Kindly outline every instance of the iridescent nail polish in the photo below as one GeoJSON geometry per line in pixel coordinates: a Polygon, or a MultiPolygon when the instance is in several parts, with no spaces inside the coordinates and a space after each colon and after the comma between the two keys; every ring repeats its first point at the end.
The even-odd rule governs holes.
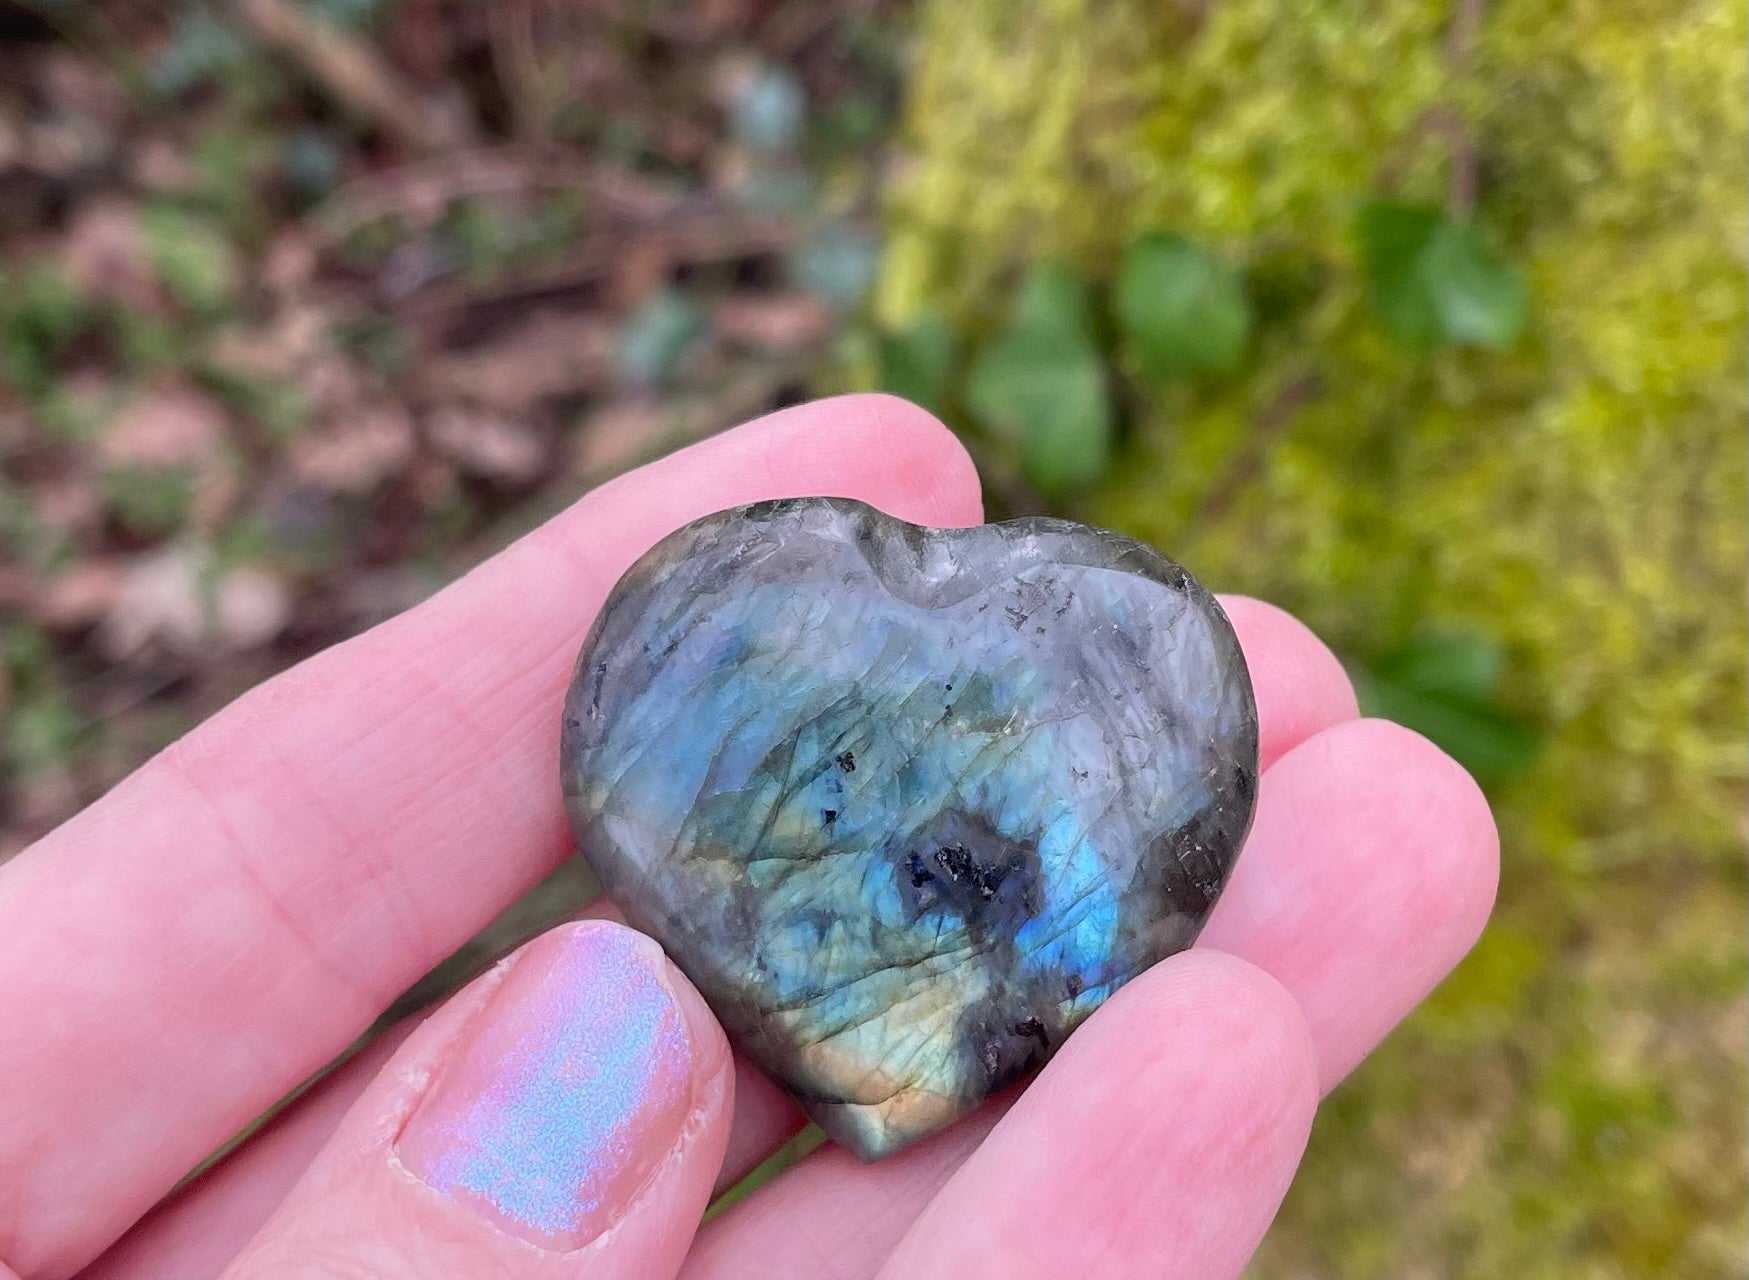
{"type": "Polygon", "coordinates": [[[657,944],[623,926],[592,920],[562,928],[528,945],[471,1024],[401,1136],[396,1150],[405,1167],[435,1189],[472,1205],[503,1228],[552,1249],[577,1249],[614,1225],[679,1139],[692,1106],[694,1048],[657,944]]]}

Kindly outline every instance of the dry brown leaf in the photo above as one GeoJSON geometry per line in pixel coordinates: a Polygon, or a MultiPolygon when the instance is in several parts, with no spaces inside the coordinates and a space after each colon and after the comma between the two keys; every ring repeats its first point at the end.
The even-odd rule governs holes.
{"type": "Polygon", "coordinates": [[[330,419],[327,425],[300,436],[290,447],[291,473],[302,482],[335,493],[361,494],[368,492],[406,467],[414,453],[414,437],[411,419],[403,405],[385,400],[354,411],[343,417],[330,419]]]}
{"type": "Polygon", "coordinates": [[[720,300],[712,313],[716,330],[725,340],[745,346],[787,354],[822,341],[832,331],[832,315],[823,301],[811,295],[791,294],[787,295],[731,295],[720,300]]]}
{"type": "Polygon", "coordinates": [[[107,467],[158,467],[192,464],[205,473],[226,437],[227,419],[224,409],[210,397],[187,386],[169,385],[152,390],[137,398],[103,429],[98,440],[98,459],[107,467]]]}
{"type": "Polygon", "coordinates": [[[262,567],[244,565],[229,569],[212,581],[212,556],[205,548],[183,545],[134,556],[122,567],[120,587],[98,633],[101,646],[110,659],[124,661],[154,647],[190,655],[215,647],[237,652],[259,646],[279,635],[292,618],[293,602],[284,582],[262,567]]]}
{"type": "Polygon", "coordinates": [[[320,418],[338,418],[353,411],[370,396],[369,382],[357,364],[339,353],[324,349],[313,358],[303,372],[302,385],[313,412],[320,418]]]}
{"type": "Polygon", "coordinates": [[[197,649],[207,630],[199,580],[205,566],[204,557],[190,547],[175,547],[131,557],[124,567],[120,589],[99,633],[100,644],[108,658],[125,662],[156,643],[182,652],[197,649]]]}
{"type": "Polygon", "coordinates": [[[33,487],[35,520],[42,529],[71,537],[95,526],[102,514],[102,502],[94,478],[85,471],[73,471],[36,483],[33,487]]]}
{"type": "Polygon", "coordinates": [[[613,262],[609,273],[608,298],[613,305],[629,309],[645,301],[667,284],[673,272],[674,258],[671,246],[662,235],[646,234],[631,238],[613,262]]]}
{"type": "Polygon", "coordinates": [[[292,225],[276,236],[264,255],[260,281],[269,290],[282,293],[293,292],[308,284],[313,277],[319,264],[319,248],[315,237],[302,226],[292,225]]]}
{"type": "Polygon", "coordinates": [[[660,405],[651,399],[638,398],[609,404],[589,415],[577,436],[573,459],[573,471],[580,476],[592,478],[617,474],[642,461],[652,453],[666,432],[660,405]]]}
{"type": "Polygon", "coordinates": [[[49,46],[33,60],[38,89],[46,103],[54,110],[71,115],[86,117],[111,126],[121,125],[128,117],[129,107],[120,82],[112,72],[68,49],[49,46]]]}
{"type": "Polygon", "coordinates": [[[129,158],[133,178],[144,190],[164,192],[187,191],[199,183],[199,172],[186,151],[163,137],[148,134],[133,146],[129,158]]]}
{"type": "Polygon", "coordinates": [[[511,484],[525,484],[538,478],[546,468],[548,450],[540,434],[525,421],[468,406],[448,405],[433,411],[427,422],[427,434],[436,448],[470,474],[511,484]]]}
{"type": "Polygon", "coordinates": [[[464,400],[509,414],[524,414],[547,398],[571,394],[601,384],[612,366],[613,328],[602,317],[548,310],[533,315],[491,343],[434,358],[421,382],[435,398],[464,400]]]}
{"type": "Polygon", "coordinates": [[[97,622],[112,612],[121,593],[124,577],[121,565],[113,559],[85,560],[37,587],[30,605],[33,616],[45,626],[63,630],[76,630],[97,622]]]}
{"type": "MultiPolygon", "coordinates": [[[[327,317],[321,308],[311,304],[295,303],[279,308],[266,323],[249,329],[228,329],[219,335],[208,350],[208,359],[218,367],[249,378],[272,381],[304,377],[307,368],[324,355],[328,338],[327,317]]],[[[351,388],[357,384],[358,378],[344,358],[334,354],[328,357],[342,368],[351,388]]]]}
{"type": "Polygon", "coordinates": [[[213,591],[213,614],[214,638],[230,650],[242,650],[258,647],[276,638],[292,619],[293,604],[290,592],[280,579],[263,568],[245,565],[231,569],[220,577],[213,591]]]}
{"type": "Polygon", "coordinates": [[[134,205],[119,198],[97,198],[78,207],[62,247],[61,261],[70,281],[82,292],[145,310],[156,310],[162,306],[163,294],[149,260],[145,237],[134,205]]]}
{"type": "Polygon", "coordinates": [[[111,132],[94,119],[83,117],[61,117],[35,122],[27,126],[23,134],[22,157],[25,166],[50,177],[68,180],[80,172],[97,168],[110,157],[111,132]]]}

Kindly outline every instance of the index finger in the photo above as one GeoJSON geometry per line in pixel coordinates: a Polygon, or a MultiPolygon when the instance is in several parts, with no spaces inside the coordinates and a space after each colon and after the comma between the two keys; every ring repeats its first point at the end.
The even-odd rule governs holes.
{"type": "Polygon", "coordinates": [[[814,403],[752,423],[605,486],[418,608],[309,661],[245,696],[13,862],[0,878],[0,1127],[0,1262],[31,1278],[69,1275],[110,1242],[206,1154],[348,1044],[405,987],[474,933],[572,848],[554,773],[560,698],[577,646],[607,591],[630,562],[671,529],[719,508],[780,496],[822,494],[860,498],[915,523],[964,524],[980,519],[978,480],[959,443],[927,413],[886,396],[854,396],[814,403]]]}

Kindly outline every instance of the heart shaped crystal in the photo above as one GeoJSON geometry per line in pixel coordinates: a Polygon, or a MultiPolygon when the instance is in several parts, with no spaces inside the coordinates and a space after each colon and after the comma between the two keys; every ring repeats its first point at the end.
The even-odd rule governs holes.
{"type": "Polygon", "coordinates": [[[1090,527],[1040,517],[956,530],[913,527],[851,500],[809,498],[742,507],[697,520],[656,545],[616,585],[583,646],[564,710],[562,775],[568,810],[585,854],[631,921],[657,939],[707,998],[738,1047],[786,1086],[828,1133],[865,1158],[886,1154],[968,1112],[992,1091],[1042,1063],[1119,985],[1193,941],[1223,886],[1251,822],[1258,767],[1255,704],[1239,644],[1216,600],[1183,569],[1137,541],[1090,527]]]}

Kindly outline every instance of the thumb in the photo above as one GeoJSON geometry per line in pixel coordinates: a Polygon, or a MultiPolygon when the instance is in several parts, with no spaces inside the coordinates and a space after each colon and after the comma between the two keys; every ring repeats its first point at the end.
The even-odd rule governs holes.
{"type": "Polygon", "coordinates": [[[463,991],[410,1038],[360,1099],[274,1218],[225,1273],[227,1279],[357,1277],[404,1280],[450,1275],[529,1280],[587,1275],[605,1280],[668,1280],[677,1272],[710,1196],[729,1132],[733,1073],[727,1043],[701,998],[648,938],[615,923],[593,920],[560,927],[535,940],[463,991]]]}

